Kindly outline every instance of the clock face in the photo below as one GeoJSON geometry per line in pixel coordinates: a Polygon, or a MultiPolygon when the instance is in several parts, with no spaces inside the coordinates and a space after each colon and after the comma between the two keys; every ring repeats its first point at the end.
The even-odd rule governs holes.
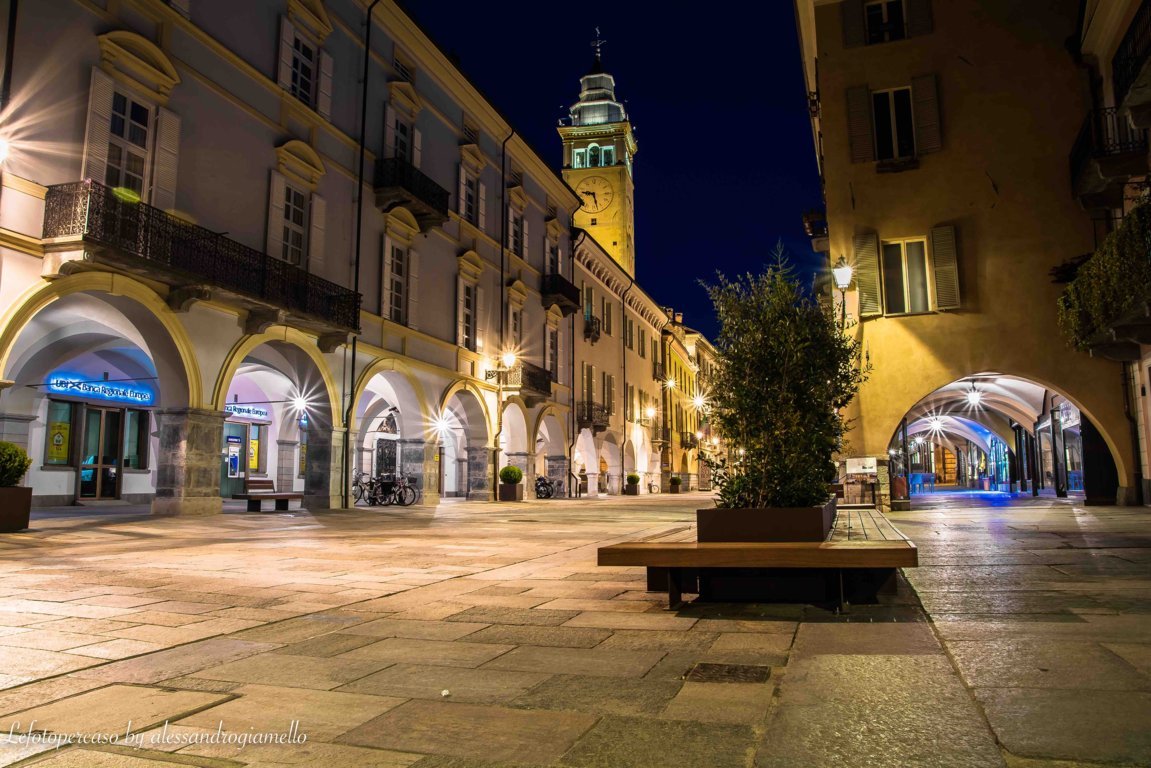
{"type": "Polygon", "coordinates": [[[610,206],[614,197],[614,191],[610,182],[605,178],[598,176],[593,176],[583,179],[576,188],[576,192],[580,195],[583,209],[588,212],[594,213],[602,211],[610,206]]]}

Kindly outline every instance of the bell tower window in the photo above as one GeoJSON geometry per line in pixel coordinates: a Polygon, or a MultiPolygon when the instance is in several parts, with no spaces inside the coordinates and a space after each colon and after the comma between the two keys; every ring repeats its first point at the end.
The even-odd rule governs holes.
{"type": "Polygon", "coordinates": [[[586,149],[577,149],[573,151],[572,160],[572,168],[582,168],[587,167],[586,154],[586,149]]]}
{"type": "Polygon", "coordinates": [[[609,167],[615,165],[614,152],[614,147],[604,147],[601,154],[602,158],[602,165],[605,167],[609,167]]]}
{"type": "Polygon", "coordinates": [[[589,167],[599,167],[601,164],[601,148],[597,145],[593,144],[588,147],[588,163],[589,167]]]}

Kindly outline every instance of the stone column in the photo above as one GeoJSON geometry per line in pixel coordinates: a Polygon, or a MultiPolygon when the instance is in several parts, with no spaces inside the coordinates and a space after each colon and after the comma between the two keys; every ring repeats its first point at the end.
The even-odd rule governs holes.
{"type": "Polygon", "coordinates": [[[493,451],[485,445],[469,445],[467,449],[468,474],[467,495],[468,500],[476,500],[489,501],[493,499],[492,480],[493,471],[492,458],[493,451]]]}
{"type": "Polygon", "coordinates": [[[220,479],[222,468],[223,412],[198,409],[175,409],[154,411],[159,441],[156,497],[152,501],[151,511],[153,515],[207,515],[221,513],[220,479]]]}
{"type": "Polygon", "coordinates": [[[890,460],[882,458],[877,458],[876,487],[877,505],[884,514],[889,513],[892,509],[891,503],[890,466],[890,460]]]}
{"type": "Polygon", "coordinates": [[[406,476],[414,477],[416,486],[421,491],[420,505],[434,506],[438,503],[440,494],[439,479],[438,445],[426,443],[423,439],[408,439],[399,441],[400,461],[401,472],[406,476]]]}
{"type": "Polygon", "coordinates": [[[278,448],[277,455],[275,487],[278,492],[293,492],[295,480],[298,475],[297,453],[298,441],[278,440],[277,444],[278,448]]]}
{"type": "Polygon", "coordinates": [[[341,502],[340,489],[341,465],[340,459],[344,442],[342,432],[333,431],[330,420],[322,414],[309,414],[307,432],[307,451],[305,463],[305,477],[303,507],[313,511],[330,509],[334,506],[338,508],[341,502]]]}
{"type": "Polygon", "coordinates": [[[31,423],[36,421],[37,417],[33,415],[14,414],[2,413],[0,417],[0,441],[10,442],[24,449],[33,458],[34,464],[37,460],[35,453],[29,446],[29,432],[31,423]]]}
{"type": "Polygon", "coordinates": [[[599,493],[599,480],[600,476],[599,473],[587,473],[587,494],[588,498],[596,497],[599,493]]]}
{"type": "Polygon", "coordinates": [[[570,485],[571,481],[567,474],[568,461],[566,455],[546,456],[547,476],[555,488],[568,490],[570,485]]]}

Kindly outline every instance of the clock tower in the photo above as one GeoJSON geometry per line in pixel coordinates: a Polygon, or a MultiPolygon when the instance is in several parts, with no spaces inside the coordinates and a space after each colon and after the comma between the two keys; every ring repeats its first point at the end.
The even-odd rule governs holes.
{"type": "Polygon", "coordinates": [[[558,130],[563,142],[563,179],[575,190],[581,201],[581,207],[574,216],[574,225],[589,232],[621,267],[634,277],[635,273],[633,160],[637,147],[632,128],[622,104],[616,100],[614,77],[603,70],[600,52],[603,41],[599,39],[597,31],[595,60],[589,72],[582,77],[579,100],[570,108],[570,118],[561,122],[558,130]]]}

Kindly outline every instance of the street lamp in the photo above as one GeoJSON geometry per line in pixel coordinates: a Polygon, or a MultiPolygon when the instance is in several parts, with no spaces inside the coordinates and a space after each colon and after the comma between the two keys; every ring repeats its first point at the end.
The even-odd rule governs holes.
{"type": "Polygon", "coordinates": [[[853,267],[847,263],[845,256],[841,255],[838,261],[832,270],[835,283],[841,294],[841,327],[846,329],[846,306],[845,293],[851,283],[853,275],[853,267]]]}
{"type": "Polygon", "coordinates": [[[499,361],[499,366],[495,371],[490,370],[485,373],[485,378],[489,380],[493,378],[497,379],[497,428],[493,448],[493,489],[499,488],[499,471],[498,460],[500,449],[500,440],[502,433],[502,414],[504,394],[504,386],[509,373],[515,366],[517,362],[517,357],[514,351],[508,350],[501,354],[499,361]]]}

